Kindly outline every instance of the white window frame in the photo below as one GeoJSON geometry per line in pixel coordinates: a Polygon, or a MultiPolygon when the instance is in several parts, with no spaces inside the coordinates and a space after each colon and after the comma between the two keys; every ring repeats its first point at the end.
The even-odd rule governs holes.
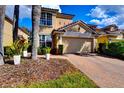
{"type": "MultiPolygon", "coordinates": [[[[41,17],[41,19],[40,19],[40,24],[41,24],[41,26],[52,26],[52,13],[42,12],[45,13],[45,19],[42,19],[42,17],[41,17]],[[48,14],[51,14],[51,19],[48,19],[48,14]],[[51,25],[48,25],[48,21],[51,21],[51,25]],[[44,20],[45,21],[45,24],[42,24],[42,22],[44,20]]],[[[42,16],[42,15],[41,15],[42,16]]]]}

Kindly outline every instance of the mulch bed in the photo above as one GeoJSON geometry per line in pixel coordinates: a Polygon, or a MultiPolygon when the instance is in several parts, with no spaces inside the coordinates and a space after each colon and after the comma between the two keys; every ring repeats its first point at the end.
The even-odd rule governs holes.
{"type": "Polygon", "coordinates": [[[9,62],[4,65],[0,66],[0,87],[16,87],[20,85],[27,85],[31,83],[32,82],[37,82],[49,80],[53,80],[56,79],[61,75],[67,72],[70,72],[77,71],[77,70],[73,65],[68,62],[68,60],[62,59],[52,59],[49,61],[44,60],[46,59],[40,58],[39,57],[39,61],[34,62],[30,59],[24,59],[23,57],[22,61],[23,62],[19,65],[8,64],[9,62]]]}

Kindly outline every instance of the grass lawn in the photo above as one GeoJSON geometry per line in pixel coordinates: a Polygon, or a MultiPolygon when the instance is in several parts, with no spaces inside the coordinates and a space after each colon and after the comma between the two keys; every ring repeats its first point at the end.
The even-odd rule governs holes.
{"type": "Polygon", "coordinates": [[[72,73],[67,73],[59,77],[58,79],[54,80],[49,80],[49,81],[33,83],[27,86],[22,86],[24,85],[20,86],[19,87],[25,88],[23,87],[29,88],[98,88],[98,86],[91,80],[85,75],[80,72],[74,72],[72,73]]]}

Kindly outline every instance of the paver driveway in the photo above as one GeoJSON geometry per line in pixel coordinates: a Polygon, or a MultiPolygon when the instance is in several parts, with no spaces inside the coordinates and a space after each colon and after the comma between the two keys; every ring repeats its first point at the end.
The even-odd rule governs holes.
{"type": "Polygon", "coordinates": [[[108,88],[111,87],[115,87],[119,88],[120,87],[124,87],[124,61],[118,59],[114,59],[100,56],[91,56],[85,57],[72,54],[67,54],[66,56],[70,61],[73,64],[83,72],[90,78],[100,87],[108,88]]]}

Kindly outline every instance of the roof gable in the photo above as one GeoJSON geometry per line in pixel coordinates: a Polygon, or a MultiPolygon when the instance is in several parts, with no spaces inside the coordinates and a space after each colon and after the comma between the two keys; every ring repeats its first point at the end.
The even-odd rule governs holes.
{"type": "Polygon", "coordinates": [[[75,21],[77,22],[73,22],[69,24],[64,26],[57,29],[59,32],[64,30],[67,31],[71,30],[71,28],[73,32],[74,28],[75,30],[79,31],[80,29],[81,28],[87,31],[97,34],[97,32],[96,32],[92,29],[86,24],[82,21],[75,21]],[[80,26],[76,28],[75,28],[76,26],[80,26]]]}

